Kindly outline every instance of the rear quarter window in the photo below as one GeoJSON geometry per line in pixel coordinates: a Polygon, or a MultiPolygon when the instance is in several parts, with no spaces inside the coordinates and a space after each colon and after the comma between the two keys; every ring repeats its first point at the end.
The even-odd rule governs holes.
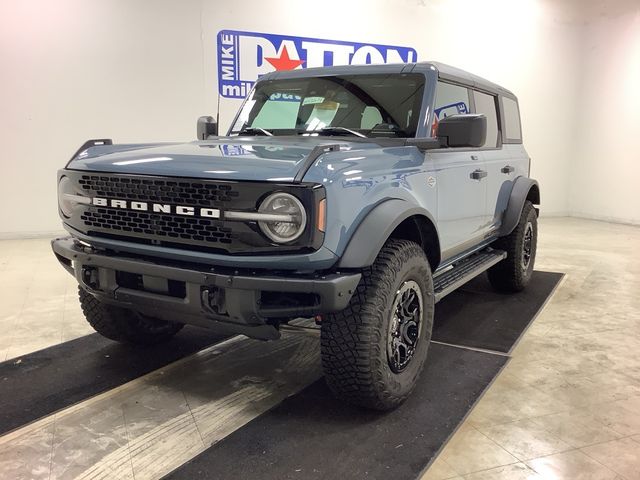
{"type": "Polygon", "coordinates": [[[506,97],[502,97],[503,110],[504,116],[504,127],[505,131],[504,134],[505,140],[504,138],[505,143],[521,143],[522,141],[521,124],[518,104],[515,100],[506,97]]]}

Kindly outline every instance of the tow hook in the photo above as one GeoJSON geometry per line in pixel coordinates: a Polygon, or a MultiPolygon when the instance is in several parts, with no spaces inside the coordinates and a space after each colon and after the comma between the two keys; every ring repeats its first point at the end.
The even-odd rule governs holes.
{"type": "Polygon", "coordinates": [[[82,279],[85,284],[92,289],[99,289],[99,278],[98,269],[94,267],[90,267],[84,266],[82,269],[82,279]]]}
{"type": "Polygon", "coordinates": [[[224,291],[225,290],[213,287],[202,288],[201,295],[201,302],[204,310],[217,315],[225,315],[226,313],[224,298],[224,291]]]}

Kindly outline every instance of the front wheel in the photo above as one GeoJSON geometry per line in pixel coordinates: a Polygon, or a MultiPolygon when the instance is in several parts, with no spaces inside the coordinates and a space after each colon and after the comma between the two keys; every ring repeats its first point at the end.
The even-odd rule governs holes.
{"type": "Polygon", "coordinates": [[[336,396],[353,404],[379,410],[390,410],[401,404],[409,395],[415,386],[426,360],[433,325],[434,303],[432,275],[427,258],[421,247],[414,242],[392,239],[385,244],[373,265],[363,271],[362,279],[348,306],[344,311],[326,316],[323,320],[321,330],[321,344],[322,362],[327,383],[336,396]]]}
{"type": "Polygon", "coordinates": [[[507,258],[490,268],[487,273],[490,282],[495,289],[501,292],[517,292],[523,290],[531,280],[536,255],[538,226],[537,225],[537,215],[533,205],[530,201],[526,201],[516,228],[509,235],[499,238],[492,246],[507,252],[507,258]]]}

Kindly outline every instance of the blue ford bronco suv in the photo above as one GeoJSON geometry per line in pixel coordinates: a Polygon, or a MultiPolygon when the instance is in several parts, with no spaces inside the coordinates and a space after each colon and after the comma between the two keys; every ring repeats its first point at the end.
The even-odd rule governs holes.
{"type": "Polygon", "coordinates": [[[116,341],[145,345],[165,341],[189,324],[265,340],[277,339],[283,330],[311,328],[320,336],[322,364],[328,384],[337,396],[354,404],[381,410],[395,408],[410,394],[424,365],[431,336],[435,302],[486,270],[493,287],[510,293],[523,289],[531,279],[536,252],[539,185],[529,177],[530,160],[523,146],[517,99],[510,91],[464,71],[434,62],[395,65],[351,66],[273,72],[260,78],[237,114],[227,135],[219,137],[213,117],[200,117],[197,126],[198,141],[187,143],[115,144],[109,139],[87,141],[58,174],[59,213],[70,236],[51,242],[59,262],[78,279],[81,306],[89,323],[101,334],[116,341]]]}

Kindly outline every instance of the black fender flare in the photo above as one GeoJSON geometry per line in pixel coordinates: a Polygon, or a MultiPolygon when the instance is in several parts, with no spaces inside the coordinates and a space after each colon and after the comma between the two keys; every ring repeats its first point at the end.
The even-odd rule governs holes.
{"type": "Polygon", "coordinates": [[[403,221],[412,216],[419,215],[426,217],[435,228],[436,224],[433,217],[427,210],[405,200],[399,199],[387,199],[372,209],[360,223],[351,237],[337,265],[338,268],[362,268],[372,265],[383,246],[393,232],[403,221]]]}
{"type": "Polygon", "coordinates": [[[525,202],[528,198],[536,205],[540,205],[540,195],[538,182],[531,178],[520,176],[514,182],[507,207],[504,213],[502,223],[499,232],[499,236],[505,236],[510,234],[516,227],[520,218],[525,202]]]}

